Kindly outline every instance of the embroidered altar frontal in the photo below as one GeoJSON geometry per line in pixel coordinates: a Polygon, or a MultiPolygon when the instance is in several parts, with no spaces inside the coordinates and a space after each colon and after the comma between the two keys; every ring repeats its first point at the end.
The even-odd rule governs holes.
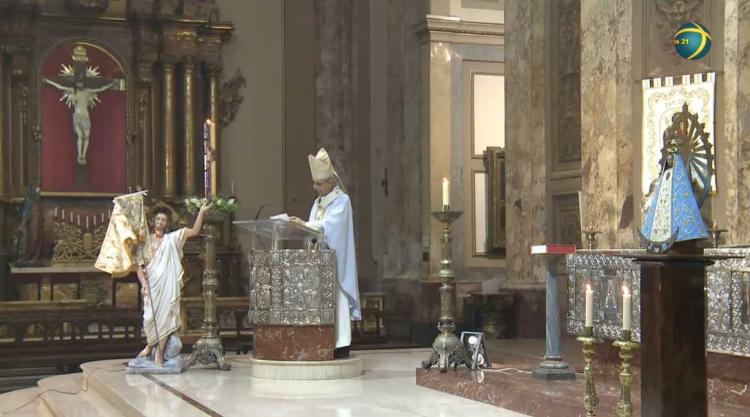
{"type": "MultiPolygon", "coordinates": [[[[584,322],[584,287],[589,282],[594,290],[594,333],[601,338],[612,340],[620,336],[622,324],[622,285],[628,286],[632,293],[632,334],[635,341],[640,341],[640,267],[631,260],[617,255],[638,252],[630,250],[605,251],[582,251],[566,256],[568,285],[568,334],[582,335],[584,322]]],[[[717,261],[706,269],[705,289],[707,310],[706,325],[706,348],[711,351],[739,355],[750,355],[750,258],[750,248],[706,248],[704,254],[740,257],[717,261]]]]}
{"type": "Polygon", "coordinates": [[[308,251],[304,250],[254,251],[248,256],[251,270],[249,294],[250,299],[249,322],[255,325],[305,326],[330,325],[335,324],[336,258],[333,250],[308,251]]]}

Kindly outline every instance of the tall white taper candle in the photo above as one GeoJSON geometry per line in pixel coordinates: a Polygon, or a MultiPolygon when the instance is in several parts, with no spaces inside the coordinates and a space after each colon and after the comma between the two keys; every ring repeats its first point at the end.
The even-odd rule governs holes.
{"type": "Polygon", "coordinates": [[[590,285],[591,284],[587,284],[585,294],[585,327],[593,327],[593,291],[590,285]]]}

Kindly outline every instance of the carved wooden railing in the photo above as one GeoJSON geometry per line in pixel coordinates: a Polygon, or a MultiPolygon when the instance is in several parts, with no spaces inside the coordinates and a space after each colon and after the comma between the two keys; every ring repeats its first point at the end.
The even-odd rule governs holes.
{"type": "Polygon", "coordinates": [[[90,304],[83,300],[70,300],[54,302],[34,301],[13,301],[0,303],[0,368],[77,364],[84,361],[126,356],[143,343],[141,336],[141,312],[135,308],[115,308],[90,304]]]}

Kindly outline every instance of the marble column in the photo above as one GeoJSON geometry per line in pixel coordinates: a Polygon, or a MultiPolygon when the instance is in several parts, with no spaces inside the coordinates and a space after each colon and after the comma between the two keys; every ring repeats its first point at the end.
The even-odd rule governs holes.
{"type": "Polygon", "coordinates": [[[221,157],[221,125],[219,109],[220,93],[219,81],[222,70],[221,64],[209,64],[207,67],[209,87],[209,117],[216,125],[216,136],[215,145],[216,147],[214,156],[216,160],[211,166],[211,170],[210,177],[212,182],[211,187],[212,191],[217,194],[220,192],[219,185],[221,157]]]}
{"type": "Polygon", "coordinates": [[[634,145],[640,136],[633,111],[633,100],[634,88],[640,88],[633,78],[633,32],[632,28],[633,6],[630,0],[615,0],[607,3],[596,0],[582,0],[581,5],[581,119],[582,183],[585,204],[583,229],[591,227],[601,232],[597,245],[601,248],[616,248],[631,247],[638,244],[635,238],[637,226],[634,222],[634,190],[633,161],[636,156],[634,145]]]}
{"type": "Polygon", "coordinates": [[[5,83],[4,50],[3,46],[0,46],[0,197],[5,197],[7,193],[6,181],[7,163],[7,156],[5,152],[6,146],[5,123],[5,87],[6,87],[5,83]]]}
{"type": "Polygon", "coordinates": [[[169,198],[175,197],[176,193],[176,145],[175,112],[175,93],[174,89],[175,77],[175,66],[176,60],[172,57],[164,57],[162,64],[163,87],[162,96],[162,100],[163,112],[162,116],[163,136],[163,168],[162,197],[169,198]]]}
{"type": "Polygon", "coordinates": [[[194,74],[195,64],[191,58],[182,61],[183,117],[183,129],[184,134],[183,139],[184,144],[183,155],[183,195],[190,196],[196,195],[197,191],[196,186],[196,163],[195,112],[194,105],[195,97],[194,74]]]}
{"type": "Polygon", "coordinates": [[[549,15],[551,5],[543,0],[505,2],[506,81],[506,127],[507,193],[506,198],[507,242],[507,280],[512,281],[541,281],[544,276],[544,267],[541,260],[530,257],[530,246],[547,241],[546,217],[547,147],[550,131],[550,109],[548,93],[552,75],[547,65],[551,51],[551,42],[558,36],[550,31],[549,15]]]}
{"type": "Polygon", "coordinates": [[[353,2],[346,0],[315,0],[316,27],[316,35],[315,89],[316,95],[316,144],[327,148],[337,171],[352,198],[352,204],[356,209],[357,190],[356,177],[357,179],[356,164],[351,163],[355,160],[354,115],[354,106],[353,95],[356,72],[352,58],[353,53],[352,30],[353,2]]]}
{"type": "MultiPolygon", "coordinates": [[[[426,158],[427,135],[425,97],[429,60],[429,44],[418,41],[413,29],[424,22],[425,17],[429,12],[424,2],[416,2],[391,0],[385,5],[387,17],[386,56],[387,74],[387,89],[385,96],[387,111],[385,124],[386,130],[382,151],[386,158],[384,167],[378,167],[384,194],[387,188],[387,195],[384,199],[383,210],[385,243],[384,258],[382,265],[383,274],[398,293],[405,294],[401,302],[413,306],[412,299],[419,290],[413,287],[424,272],[424,248],[430,244],[429,235],[431,224],[429,200],[428,168],[426,158]]],[[[399,296],[394,293],[388,293],[392,300],[399,296]]]]}
{"type": "MultiPolygon", "coordinates": [[[[718,200],[717,208],[720,225],[729,230],[727,241],[733,243],[750,243],[750,222],[745,221],[745,214],[750,211],[750,144],[746,139],[750,134],[750,67],[750,62],[747,58],[747,52],[750,47],[750,4],[742,0],[725,0],[724,5],[724,47],[723,56],[724,63],[723,78],[723,103],[717,100],[717,113],[724,112],[724,145],[722,150],[717,136],[716,165],[719,175],[719,192],[714,198],[718,200]],[[722,216],[725,224],[721,224],[722,216]]],[[[716,87],[722,86],[720,77],[716,87]]]]}

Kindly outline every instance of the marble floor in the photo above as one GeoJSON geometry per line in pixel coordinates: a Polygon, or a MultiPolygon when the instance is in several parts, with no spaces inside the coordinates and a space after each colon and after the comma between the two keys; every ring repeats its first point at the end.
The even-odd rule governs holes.
{"type": "Polygon", "coordinates": [[[415,379],[415,369],[429,354],[429,349],[403,349],[399,350],[365,351],[353,352],[363,359],[363,376],[342,380],[305,381],[277,381],[258,379],[249,376],[248,356],[230,355],[233,369],[227,372],[210,369],[194,369],[180,375],[128,375],[124,372],[122,360],[95,362],[83,365],[84,373],[60,376],[40,381],[39,388],[0,395],[0,416],[84,416],[101,409],[105,402],[110,416],[138,415],[151,417],[170,416],[280,416],[299,417],[409,416],[434,417],[462,415],[509,417],[524,415],[490,405],[417,386],[415,379]],[[76,395],[71,394],[75,385],[85,388],[76,395]],[[42,397],[34,400],[34,395],[47,391],[42,397]],[[28,405],[10,413],[6,413],[24,404],[28,405]]]}

